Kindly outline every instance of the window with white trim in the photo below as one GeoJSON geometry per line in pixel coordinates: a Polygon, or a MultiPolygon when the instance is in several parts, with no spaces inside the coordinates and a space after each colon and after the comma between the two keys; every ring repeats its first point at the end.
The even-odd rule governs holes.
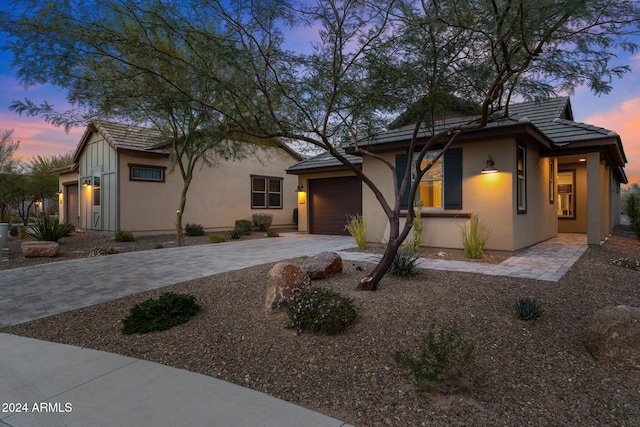
{"type": "Polygon", "coordinates": [[[281,209],[283,206],[283,178],[277,177],[251,176],[251,208],[281,209]]]}
{"type": "MultiPolygon", "coordinates": [[[[428,208],[443,209],[444,203],[444,156],[441,156],[422,177],[419,184],[416,199],[422,201],[423,208],[428,208]]],[[[440,153],[439,151],[428,151],[425,155],[420,165],[421,169],[425,167],[436,159],[440,153]]],[[[414,162],[417,161],[418,154],[414,154],[414,162]]]]}

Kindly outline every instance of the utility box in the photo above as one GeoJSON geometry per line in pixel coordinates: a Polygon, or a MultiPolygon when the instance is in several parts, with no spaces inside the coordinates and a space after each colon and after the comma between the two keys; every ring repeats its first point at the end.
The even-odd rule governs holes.
{"type": "Polygon", "coordinates": [[[0,223],[0,238],[1,256],[4,257],[8,257],[9,251],[8,245],[9,225],[8,223],[0,223]]]}

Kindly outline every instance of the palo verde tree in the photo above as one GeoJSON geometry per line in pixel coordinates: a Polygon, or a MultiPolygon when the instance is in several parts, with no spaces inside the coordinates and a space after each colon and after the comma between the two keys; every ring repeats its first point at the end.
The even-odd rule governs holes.
{"type": "Polygon", "coordinates": [[[75,108],[65,111],[58,111],[46,101],[38,104],[28,99],[13,102],[11,109],[19,113],[41,117],[53,125],[69,128],[96,119],[115,119],[143,125],[152,125],[164,135],[157,145],[169,151],[173,170],[178,169],[183,182],[179,198],[175,224],[178,244],[184,245],[182,220],[186,207],[187,195],[197,166],[214,166],[218,161],[246,157],[261,144],[248,144],[246,137],[241,141],[228,140],[221,116],[206,105],[223,106],[225,101],[215,82],[193,72],[190,64],[198,60],[207,68],[220,72],[219,57],[230,53],[227,47],[216,48],[216,43],[223,45],[225,36],[219,35],[214,22],[207,26],[207,35],[211,37],[206,46],[191,46],[188,34],[173,31],[177,17],[185,22],[197,18],[198,11],[178,1],[129,1],[79,2],[70,0],[54,4],[31,1],[15,17],[3,16],[2,28],[13,37],[4,48],[12,51],[19,78],[26,85],[50,83],[68,90],[68,102],[75,108]]]}
{"type": "Polygon", "coordinates": [[[13,157],[21,142],[12,139],[13,130],[4,130],[0,135],[0,222],[9,222],[8,214],[9,208],[14,205],[17,200],[16,185],[18,178],[16,170],[17,160],[13,157]]]}
{"type": "MultiPolygon", "coordinates": [[[[148,5],[160,19],[157,27],[184,42],[185,55],[163,55],[163,65],[178,67],[192,78],[213,83],[224,101],[193,90],[188,81],[162,67],[154,65],[152,74],[188,99],[203,106],[227,132],[261,138],[286,138],[307,142],[333,155],[368,186],[388,218],[390,233],[387,248],[380,262],[360,284],[360,289],[375,290],[410,230],[414,213],[410,208],[405,227],[400,227],[401,200],[405,192],[414,201],[420,179],[439,158],[423,161],[428,151],[437,150],[440,156],[465,132],[482,128],[498,114],[507,115],[511,99],[539,97],[587,85],[596,93],[607,93],[611,79],[629,71],[628,66],[616,67],[612,61],[619,50],[633,51],[638,47],[625,40],[625,35],[638,31],[639,8],[636,3],[623,0],[540,0],[534,3],[523,0],[394,0],[323,0],[296,7],[282,0],[264,2],[207,0],[175,2],[156,0],[148,5]],[[414,136],[407,151],[417,156],[402,178],[397,178],[395,166],[367,148],[367,143],[381,128],[381,123],[405,111],[404,121],[415,124],[414,136]],[[337,149],[346,145],[355,153],[385,164],[395,189],[393,197],[386,197],[377,185],[337,149]],[[317,40],[304,51],[287,50],[286,30],[296,24],[319,30],[317,40]],[[459,105],[473,105],[476,119],[451,127],[441,122],[445,111],[451,108],[451,99],[462,100],[459,105]],[[215,68],[209,58],[215,52],[215,68]]],[[[38,46],[38,37],[24,38],[24,26],[6,19],[2,27],[21,42],[18,46],[38,46]]],[[[141,38],[137,50],[164,53],[162,41],[152,37],[141,38]]],[[[16,62],[38,79],[36,66],[27,67],[33,54],[19,56],[16,62]]],[[[41,53],[36,61],[48,65],[71,60],[41,53]]],[[[143,74],[149,72],[149,65],[127,63],[143,74]]],[[[61,79],[78,69],[70,66],[60,75],[61,79]]],[[[120,4],[132,6],[128,0],[119,0],[120,4]]],[[[60,26],[73,27],[73,21],[60,26]]]]}
{"type": "Polygon", "coordinates": [[[511,99],[531,99],[569,91],[584,84],[597,94],[608,93],[612,79],[631,71],[627,66],[616,66],[612,61],[618,51],[635,51],[638,47],[624,38],[628,34],[638,34],[639,5],[623,0],[542,0],[535,3],[513,0],[391,1],[325,0],[297,9],[278,1],[262,3],[203,1],[205,16],[214,17],[236,38],[241,53],[229,59],[235,71],[233,77],[209,72],[210,78],[223,84],[234,105],[242,109],[221,111],[234,131],[262,137],[283,137],[304,141],[327,151],[358,176],[376,197],[388,219],[390,234],[385,252],[380,262],[360,284],[359,289],[375,290],[412,226],[414,211],[409,209],[405,225],[400,229],[401,198],[406,193],[414,201],[420,180],[456,139],[466,132],[483,128],[498,115],[507,116],[511,99]],[[380,120],[405,111],[404,120],[415,125],[408,151],[417,157],[399,180],[394,165],[367,148],[367,142],[379,129],[380,120]],[[350,162],[337,148],[345,144],[356,154],[374,159],[388,166],[388,179],[394,182],[394,196],[388,199],[368,175],[350,162]],[[318,28],[318,39],[308,52],[293,53],[285,49],[279,25],[290,24],[292,14],[312,28],[318,28]],[[466,123],[448,126],[441,120],[453,101],[475,113],[475,118],[466,123]],[[440,154],[424,162],[427,152],[435,149],[440,154]]]}

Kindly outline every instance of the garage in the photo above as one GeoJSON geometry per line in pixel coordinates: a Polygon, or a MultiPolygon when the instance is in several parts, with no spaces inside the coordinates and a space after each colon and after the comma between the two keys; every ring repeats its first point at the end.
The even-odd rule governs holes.
{"type": "Polygon", "coordinates": [[[350,234],[344,229],[349,215],[362,214],[362,184],[358,177],[345,177],[315,179],[309,180],[309,232],[313,234],[344,235],[350,234]]]}

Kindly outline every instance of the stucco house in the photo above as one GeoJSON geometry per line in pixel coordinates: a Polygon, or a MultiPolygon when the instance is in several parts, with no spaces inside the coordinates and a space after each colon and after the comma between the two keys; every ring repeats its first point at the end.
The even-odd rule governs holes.
{"type": "MultiPolygon", "coordinates": [[[[419,196],[423,203],[423,247],[462,249],[461,228],[467,227],[472,214],[477,214],[480,221],[490,229],[486,250],[513,252],[553,237],[560,233],[585,233],[589,244],[600,244],[620,221],[620,185],[628,182],[623,168],[627,162],[620,137],[614,131],[574,121],[570,100],[566,96],[510,105],[510,118],[492,121],[485,128],[462,134],[419,184],[419,196]]],[[[325,154],[288,167],[287,173],[297,175],[299,188],[305,190],[298,196],[299,230],[315,233],[345,234],[344,227],[347,214],[362,213],[366,220],[368,241],[384,243],[388,236],[388,220],[371,191],[336,160],[325,154]],[[325,206],[335,206],[331,212],[325,206]]],[[[398,175],[405,171],[409,160],[408,146],[414,126],[407,124],[381,133],[364,143],[366,149],[382,156],[396,166],[398,175]]],[[[393,200],[393,178],[389,169],[380,161],[369,157],[353,158],[362,169],[381,189],[388,200],[393,200]]],[[[449,119],[445,125],[467,122],[471,117],[449,119]]],[[[420,141],[424,144],[431,133],[424,129],[420,141]]],[[[414,205],[404,198],[404,210],[414,205]]]]}
{"type": "MultiPolygon", "coordinates": [[[[78,228],[89,231],[113,231],[120,229],[142,234],[147,233],[174,232],[175,216],[183,183],[178,169],[172,172],[168,151],[157,146],[161,136],[157,130],[104,121],[94,121],[88,125],[75,150],[73,165],[58,170],[60,187],[59,206],[61,220],[75,224],[78,228]]],[[[296,206],[296,178],[283,173],[288,165],[303,159],[283,143],[276,146],[262,148],[243,159],[232,161],[220,161],[212,166],[196,165],[183,218],[183,224],[196,223],[209,230],[232,229],[237,219],[250,219],[253,213],[273,213],[273,226],[293,226],[293,211],[296,206]]]]}

